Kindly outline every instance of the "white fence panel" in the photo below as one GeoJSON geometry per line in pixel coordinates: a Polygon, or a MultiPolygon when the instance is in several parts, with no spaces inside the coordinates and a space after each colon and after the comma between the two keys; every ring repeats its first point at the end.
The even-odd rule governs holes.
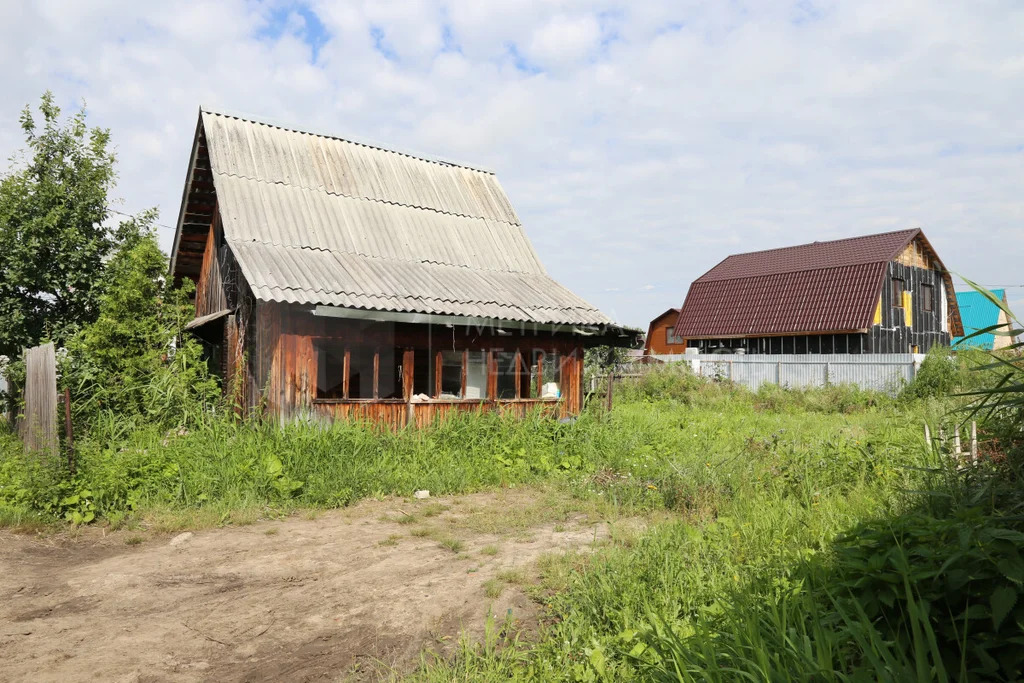
{"type": "Polygon", "coordinates": [[[666,362],[687,362],[695,372],[703,376],[731,380],[755,390],[765,383],[797,388],[818,387],[829,385],[849,384],[863,388],[895,393],[904,385],[913,380],[925,355],[919,354],[812,354],[796,355],[764,354],[736,355],[688,353],[684,355],[654,355],[656,359],[666,362]]]}

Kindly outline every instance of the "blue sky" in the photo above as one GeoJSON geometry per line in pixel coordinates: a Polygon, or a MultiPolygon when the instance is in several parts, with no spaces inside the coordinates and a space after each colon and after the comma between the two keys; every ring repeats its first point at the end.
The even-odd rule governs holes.
{"type": "MultiPolygon", "coordinates": [[[[137,3],[120,0],[73,2],[0,3],[0,88],[0,155],[6,158],[23,145],[17,123],[18,111],[49,87],[69,108],[86,99],[91,122],[111,128],[119,153],[121,210],[158,206],[164,225],[175,222],[199,104],[243,112],[492,168],[497,173],[551,275],[622,322],[644,326],[651,317],[682,302],[690,282],[731,252],[921,226],[950,268],[989,285],[1007,286],[1011,306],[1024,309],[1024,57],[1024,10],[1018,3],[874,2],[524,2],[247,2],[240,0],[137,3]]],[[[173,231],[161,229],[165,249],[173,231]]]]}

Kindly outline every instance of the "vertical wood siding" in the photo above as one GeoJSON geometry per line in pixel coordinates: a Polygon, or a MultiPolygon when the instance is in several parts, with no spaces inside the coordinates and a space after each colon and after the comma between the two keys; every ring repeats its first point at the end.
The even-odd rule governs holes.
{"type": "Polygon", "coordinates": [[[224,287],[225,279],[218,247],[219,235],[219,222],[215,217],[208,234],[199,278],[196,288],[196,316],[198,317],[228,309],[228,304],[224,287]]]}

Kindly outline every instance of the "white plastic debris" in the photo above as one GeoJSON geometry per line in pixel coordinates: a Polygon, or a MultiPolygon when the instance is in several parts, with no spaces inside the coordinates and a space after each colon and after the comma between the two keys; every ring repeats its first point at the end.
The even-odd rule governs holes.
{"type": "Polygon", "coordinates": [[[414,498],[419,499],[426,499],[430,497],[430,492],[427,490],[417,490],[414,494],[414,498]]]}

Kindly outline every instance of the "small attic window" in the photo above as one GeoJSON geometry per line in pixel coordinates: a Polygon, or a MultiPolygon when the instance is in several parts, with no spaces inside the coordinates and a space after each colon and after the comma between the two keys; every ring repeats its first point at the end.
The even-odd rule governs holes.
{"type": "Polygon", "coordinates": [[[892,279],[892,295],[891,299],[893,308],[903,308],[903,303],[904,281],[900,279],[892,279]]]}

